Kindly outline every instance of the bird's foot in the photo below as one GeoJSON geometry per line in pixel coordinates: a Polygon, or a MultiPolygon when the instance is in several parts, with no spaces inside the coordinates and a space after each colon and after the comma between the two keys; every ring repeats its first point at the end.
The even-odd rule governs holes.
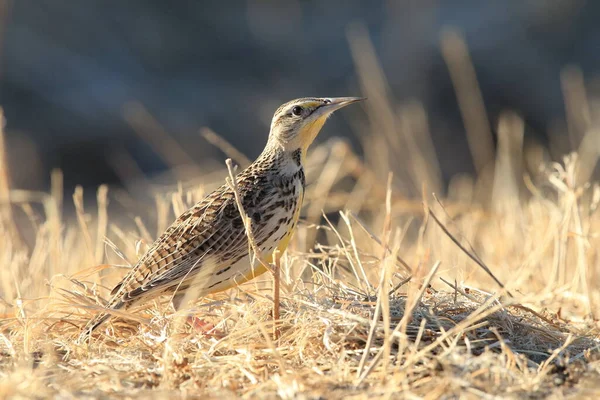
{"type": "Polygon", "coordinates": [[[192,329],[196,332],[208,337],[212,337],[220,339],[226,336],[224,332],[219,329],[212,323],[205,320],[192,315],[190,315],[186,318],[186,322],[192,327],[192,329]]]}

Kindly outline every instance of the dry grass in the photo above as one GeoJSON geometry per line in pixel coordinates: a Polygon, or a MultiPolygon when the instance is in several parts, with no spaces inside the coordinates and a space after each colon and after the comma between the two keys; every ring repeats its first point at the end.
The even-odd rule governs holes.
{"type": "MultiPolygon", "coordinates": [[[[313,148],[308,163],[308,191],[301,225],[281,263],[281,310],[278,340],[273,340],[271,277],[267,275],[238,289],[197,301],[195,311],[205,325],[202,333],[178,322],[166,301],[152,303],[132,314],[136,321],[116,318],[101,328],[90,344],[75,344],[81,326],[104,305],[107,293],[153,238],[145,224],[163,230],[170,220],[227,176],[224,169],[213,179],[159,191],[152,218],[139,219],[136,193],[98,191],[97,210],[86,209],[81,190],[75,192],[76,220],[61,217],[61,173],[54,172],[52,193],[27,193],[9,187],[6,168],[0,176],[1,219],[0,330],[0,397],[105,397],[296,398],[483,397],[497,395],[511,398],[559,396],[597,397],[600,393],[597,316],[600,310],[599,186],[588,183],[597,160],[597,150],[586,146],[557,164],[546,163],[538,151],[523,151],[523,123],[511,113],[500,120],[498,152],[494,163],[477,157],[478,179],[456,178],[439,201],[431,192],[441,193],[441,178],[428,136],[425,112],[413,103],[395,112],[367,40],[359,32],[351,35],[371,124],[356,129],[364,134],[365,158],[356,156],[346,144],[336,139],[313,148]],[[108,198],[131,211],[111,216],[108,198]],[[535,165],[529,174],[524,165],[535,165]]],[[[592,111],[581,143],[591,143],[598,136],[592,111]]],[[[467,76],[461,96],[473,100],[469,92],[478,88],[467,76]]],[[[224,145],[228,153],[244,157],[211,132],[212,143],[224,145]]],[[[446,51],[460,45],[460,36],[452,33],[446,51]]],[[[450,52],[447,58],[458,69],[464,60],[450,52]]],[[[465,115],[474,130],[483,119],[465,115]]],[[[570,104],[571,111],[590,107],[586,104],[570,104]]],[[[477,140],[469,143],[477,153],[477,140]]]]}

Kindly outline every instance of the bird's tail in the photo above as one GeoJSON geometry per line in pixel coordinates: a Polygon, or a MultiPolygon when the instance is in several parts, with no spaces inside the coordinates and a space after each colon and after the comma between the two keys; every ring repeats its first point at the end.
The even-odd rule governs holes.
{"type": "MultiPolygon", "coordinates": [[[[112,314],[108,311],[107,312],[103,312],[95,317],[89,321],[83,329],[77,341],[79,343],[84,343],[90,338],[92,333],[96,329],[106,321],[111,318],[112,314]]],[[[123,308],[126,304],[122,301],[118,301],[117,303],[109,307],[108,310],[118,310],[123,308]]]]}

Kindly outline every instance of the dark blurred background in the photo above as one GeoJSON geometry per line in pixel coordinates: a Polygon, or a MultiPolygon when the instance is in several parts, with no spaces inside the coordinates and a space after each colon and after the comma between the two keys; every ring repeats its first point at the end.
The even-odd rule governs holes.
{"type": "MultiPolygon", "coordinates": [[[[444,27],[455,27],[464,35],[477,75],[492,128],[499,112],[508,108],[519,112],[526,122],[526,136],[545,144],[550,126],[565,119],[561,72],[567,65],[578,65],[591,92],[599,86],[596,78],[600,70],[600,2],[578,0],[464,1],[385,1],[203,1],[18,0],[2,2],[0,48],[0,104],[4,109],[13,188],[47,189],[52,167],[64,170],[65,190],[72,193],[75,183],[91,188],[103,183],[119,184],[121,177],[114,169],[124,153],[149,177],[170,167],[144,138],[148,130],[161,129],[185,150],[181,162],[207,163],[212,157],[222,164],[224,156],[198,134],[201,127],[209,127],[253,159],[265,143],[272,113],[281,102],[304,96],[352,96],[362,94],[347,36],[352,27],[362,24],[368,34],[387,79],[389,94],[399,104],[417,100],[424,106],[445,181],[456,173],[472,171],[473,167],[452,82],[440,50],[440,35],[444,27]]],[[[331,119],[318,141],[336,135],[343,136],[360,152],[358,133],[344,116],[331,119]]],[[[367,119],[365,112],[355,109],[356,118],[367,119]]]]}

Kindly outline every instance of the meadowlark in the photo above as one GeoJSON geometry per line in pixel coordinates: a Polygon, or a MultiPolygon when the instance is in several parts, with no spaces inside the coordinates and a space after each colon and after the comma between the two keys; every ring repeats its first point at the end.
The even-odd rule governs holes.
{"type": "Polygon", "coordinates": [[[112,291],[106,310],[88,322],[78,340],[84,340],[99,326],[111,316],[111,310],[126,309],[161,295],[170,294],[176,310],[187,291],[199,297],[225,290],[243,283],[267,271],[265,264],[253,262],[249,244],[247,228],[259,254],[255,256],[267,259],[273,254],[284,252],[296,226],[304,196],[305,184],[304,163],[307,150],[331,114],[338,109],[361,100],[361,98],[341,98],[300,98],[284,104],[277,109],[272,120],[268,141],[263,151],[255,161],[235,177],[237,191],[227,182],[177,218],[171,226],[155,241],[132,269],[112,291]],[[243,207],[242,213],[238,208],[238,202],[243,207]],[[246,225],[242,215],[248,216],[246,225]]]}

